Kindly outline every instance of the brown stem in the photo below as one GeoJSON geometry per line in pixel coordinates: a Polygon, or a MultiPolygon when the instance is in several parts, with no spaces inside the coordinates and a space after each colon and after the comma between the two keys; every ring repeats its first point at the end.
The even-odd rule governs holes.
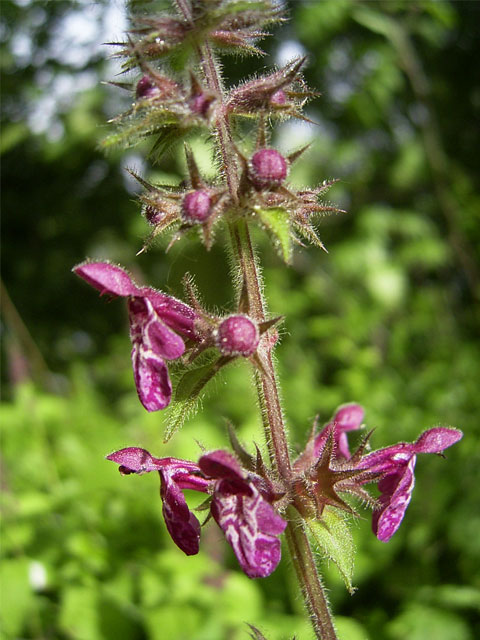
{"type": "MultiPolygon", "coordinates": [[[[275,369],[272,356],[272,347],[269,343],[267,335],[262,341],[258,348],[259,355],[264,365],[264,372],[255,372],[255,378],[264,425],[272,463],[278,469],[279,475],[289,481],[291,474],[291,466],[282,409],[280,401],[275,369]]],[[[265,318],[261,283],[256,260],[250,238],[248,226],[245,220],[240,220],[231,224],[230,230],[235,257],[247,290],[250,308],[250,313],[257,322],[263,322],[265,318]]]]}

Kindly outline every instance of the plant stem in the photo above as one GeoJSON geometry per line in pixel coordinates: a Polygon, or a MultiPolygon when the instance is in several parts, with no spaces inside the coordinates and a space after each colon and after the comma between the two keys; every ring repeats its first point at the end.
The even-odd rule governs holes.
{"type": "MultiPolygon", "coordinates": [[[[258,352],[263,364],[263,371],[255,370],[254,374],[267,444],[272,465],[288,486],[292,473],[287,438],[272,352],[274,346],[267,334],[259,345],[258,352]]],[[[309,542],[301,518],[291,506],[288,512],[289,520],[286,531],[288,545],[308,611],[309,611],[317,638],[321,640],[337,640],[327,601],[309,542]]],[[[222,81],[212,50],[208,44],[203,44],[197,51],[208,87],[217,94],[221,104],[217,114],[216,128],[223,170],[233,204],[238,205],[238,190],[239,180],[237,156],[229,121],[225,108],[222,81]]],[[[263,282],[251,241],[247,222],[244,218],[230,222],[230,232],[235,261],[242,277],[242,282],[246,290],[252,317],[259,322],[265,321],[265,311],[263,297],[263,282]]],[[[175,0],[186,20],[192,22],[192,14],[187,0],[175,0]]]]}
{"type": "MultiPolygon", "coordinates": [[[[337,640],[336,635],[323,586],[303,523],[298,513],[292,506],[287,511],[288,522],[286,536],[289,549],[304,598],[317,638],[324,640],[337,640]]],[[[286,434],[272,353],[273,345],[268,345],[268,338],[259,345],[259,354],[264,364],[264,371],[255,370],[255,379],[266,439],[272,464],[288,485],[291,477],[291,467],[286,434]]],[[[257,321],[263,321],[265,317],[261,277],[254,254],[246,221],[241,220],[231,224],[230,229],[235,257],[245,283],[251,308],[251,313],[257,321]]]]}

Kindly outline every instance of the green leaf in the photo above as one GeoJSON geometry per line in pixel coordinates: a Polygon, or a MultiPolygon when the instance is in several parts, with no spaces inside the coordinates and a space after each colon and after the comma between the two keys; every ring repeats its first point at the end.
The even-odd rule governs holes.
{"type": "Polygon", "coordinates": [[[353,593],[354,589],[352,585],[352,581],[354,565],[354,546],[353,541],[348,524],[343,514],[332,508],[327,507],[324,511],[321,519],[308,521],[306,523],[315,543],[324,555],[335,563],[342,577],[349,592],[353,593]]]}
{"type": "Polygon", "coordinates": [[[253,209],[264,225],[274,237],[277,250],[282,258],[287,264],[291,262],[292,252],[292,241],[290,229],[290,218],[286,209],[279,207],[268,208],[264,209],[260,207],[256,207],[253,209]]]}
{"type": "Polygon", "coordinates": [[[197,368],[189,370],[182,376],[177,385],[176,392],[171,404],[167,411],[167,426],[165,431],[164,442],[168,441],[178,429],[182,427],[187,418],[194,414],[198,408],[202,398],[203,392],[207,384],[216,374],[222,367],[230,362],[233,358],[227,357],[216,358],[197,368]]]}
{"type": "Polygon", "coordinates": [[[18,559],[2,559],[2,565],[0,575],[0,582],[2,597],[2,628],[7,637],[20,637],[25,626],[31,616],[31,611],[33,604],[33,592],[29,584],[28,573],[28,561],[24,558],[18,559]]]}

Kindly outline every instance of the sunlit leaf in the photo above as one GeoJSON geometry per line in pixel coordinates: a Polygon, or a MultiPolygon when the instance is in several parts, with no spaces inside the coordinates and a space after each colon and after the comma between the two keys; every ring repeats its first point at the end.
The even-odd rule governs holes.
{"type": "Polygon", "coordinates": [[[322,554],[327,558],[333,561],[337,567],[343,579],[348,590],[353,593],[354,589],[352,585],[353,572],[354,568],[354,545],[349,526],[343,514],[332,508],[327,507],[324,511],[320,520],[311,520],[307,521],[307,526],[313,538],[315,545],[322,554]]]}

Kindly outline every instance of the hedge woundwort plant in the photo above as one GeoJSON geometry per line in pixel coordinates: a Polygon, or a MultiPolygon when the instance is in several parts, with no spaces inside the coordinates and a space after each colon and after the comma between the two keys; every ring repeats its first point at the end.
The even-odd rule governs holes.
{"type": "Polygon", "coordinates": [[[361,429],[365,412],[357,403],[343,404],[323,428],[312,427],[304,451],[295,459],[291,458],[273,358],[280,318],[271,315],[264,297],[260,262],[251,243],[250,228],[256,224],[266,231],[283,262],[290,263],[293,241],[308,241],[323,248],[315,228],[315,217],[337,209],[320,200],[333,181],[322,181],[319,186],[297,190],[288,183],[289,168],[306,149],[294,150],[286,157],[269,144],[269,129],[273,121],[304,117],[302,107],[315,94],[307,88],[301,74],[305,59],[294,59],[282,68],[226,91],[217,57],[223,53],[262,54],[256,44],[267,26],[283,20],[274,0],[175,0],[171,13],[138,17],[119,52],[134,84],[115,83],[134,92],[132,109],[115,120],[118,129],[105,143],[130,145],[154,135],[157,155],[199,130],[213,135],[220,170],[215,182],[204,179],[190,148],[186,143],[187,187],[177,188],[154,185],[135,175],[145,189],[141,198],[144,214],[152,229],[143,249],[148,249],[157,234],[171,232],[170,245],[195,230],[208,251],[218,226],[227,228],[233,261],[231,314],[220,318],[202,307],[192,276],[185,274],[185,303],[150,287],[138,286],[124,269],[108,262],[85,261],[73,270],[102,294],[127,298],[134,378],[139,399],[147,411],[163,410],[170,404],[167,440],[199,405],[207,383],[224,367],[238,358],[248,359],[254,377],[269,460],[246,452],[230,428],[231,452],[220,450],[202,454],[198,461],[155,457],[144,449],[129,446],[106,457],[117,464],[122,475],[159,471],[164,519],[174,542],[186,555],[198,554],[201,528],[198,518],[189,510],[181,490],[192,489],[207,495],[201,508],[211,514],[233,549],[244,572],[253,579],[270,575],[280,562],[283,533],[317,638],[331,640],[337,637],[315,558],[318,551],[336,563],[350,591],[354,555],[349,527],[355,514],[354,498],[373,508],[373,533],[386,543],[399,527],[412,494],[417,453],[440,453],[461,438],[461,431],[437,426],[423,433],[414,443],[402,443],[371,452],[368,432],[355,452],[349,451],[348,431],[361,429]],[[237,133],[240,119],[249,119],[255,131],[255,151],[247,155],[237,133]],[[178,360],[183,372],[173,392],[168,370],[169,360],[178,360]],[[375,499],[364,486],[376,483],[379,494],[375,499]]]}

